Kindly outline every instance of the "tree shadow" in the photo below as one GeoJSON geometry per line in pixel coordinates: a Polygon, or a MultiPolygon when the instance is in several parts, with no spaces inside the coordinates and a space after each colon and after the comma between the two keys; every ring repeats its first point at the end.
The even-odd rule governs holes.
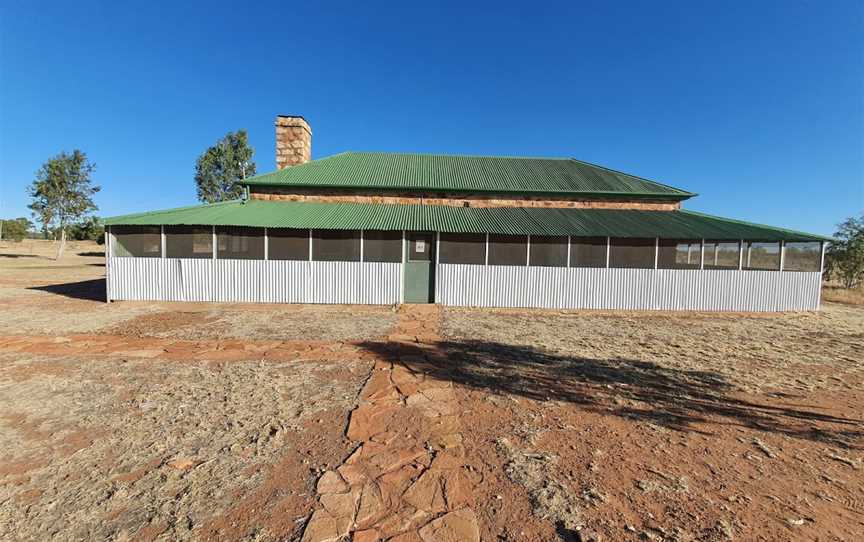
{"type": "Polygon", "coordinates": [[[13,259],[23,258],[46,259],[51,259],[44,256],[31,254],[9,253],[0,254],[0,258],[15,258],[13,259]]]}
{"type": "Polygon", "coordinates": [[[686,370],[664,367],[651,362],[629,359],[595,359],[554,354],[533,347],[469,340],[465,341],[440,341],[431,343],[361,342],[360,346],[387,360],[401,363],[413,371],[422,372],[434,378],[450,380],[467,387],[499,394],[508,394],[540,401],[563,401],[591,411],[654,424],[674,430],[707,433],[706,427],[718,424],[734,425],[784,435],[789,437],[823,442],[846,448],[859,449],[864,435],[864,421],[832,416],[779,403],[769,404],[744,399],[721,374],[709,371],[686,370]]]}
{"type": "Polygon", "coordinates": [[[28,289],[42,291],[75,299],[91,301],[106,301],[106,284],[104,278],[69,283],[57,284],[41,286],[36,286],[28,287],[28,289]]]}

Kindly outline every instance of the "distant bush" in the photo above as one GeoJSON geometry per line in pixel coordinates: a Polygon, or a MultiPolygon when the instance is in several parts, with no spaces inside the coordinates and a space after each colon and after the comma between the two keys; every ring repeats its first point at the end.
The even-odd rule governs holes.
{"type": "Polygon", "coordinates": [[[33,225],[27,218],[23,217],[9,220],[0,220],[0,239],[5,240],[11,240],[19,242],[28,236],[30,230],[32,229],[33,225]]]}
{"type": "Polygon", "coordinates": [[[827,260],[826,272],[828,278],[838,281],[847,289],[855,288],[864,282],[864,213],[859,217],[851,217],[838,225],[838,229],[833,236],[836,240],[832,242],[826,254],[827,260]]]}

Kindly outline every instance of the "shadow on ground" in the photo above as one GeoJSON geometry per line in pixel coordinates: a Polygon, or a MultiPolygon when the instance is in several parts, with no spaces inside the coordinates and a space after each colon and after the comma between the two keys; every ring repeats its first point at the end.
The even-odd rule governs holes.
{"type": "Polygon", "coordinates": [[[0,254],[0,258],[12,258],[16,259],[21,258],[25,258],[42,259],[49,260],[50,258],[44,256],[31,254],[7,253],[3,253],[5,254],[0,254]]]}
{"type": "Polygon", "coordinates": [[[106,286],[104,278],[68,283],[50,285],[29,287],[28,289],[42,291],[75,299],[91,301],[106,301],[106,286]]]}
{"type": "Polygon", "coordinates": [[[595,359],[557,355],[531,347],[479,341],[441,341],[429,344],[416,344],[381,342],[363,342],[360,346],[388,360],[401,362],[410,369],[472,388],[499,394],[508,394],[541,401],[564,401],[595,412],[651,423],[679,431],[694,431],[709,434],[707,428],[714,424],[731,424],[785,435],[790,437],[824,442],[847,448],[858,449],[864,436],[864,423],[860,420],[841,418],[789,406],[762,404],[735,397],[735,388],[721,375],[713,372],[671,369],[650,362],[628,359],[595,359]]]}

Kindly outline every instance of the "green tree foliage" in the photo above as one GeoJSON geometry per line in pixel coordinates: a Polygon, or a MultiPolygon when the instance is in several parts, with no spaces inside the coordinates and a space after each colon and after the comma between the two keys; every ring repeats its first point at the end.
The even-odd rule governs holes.
{"type": "Polygon", "coordinates": [[[101,245],[104,241],[104,228],[97,217],[91,216],[81,222],[72,225],[69,229],[69,238],[76,240],[84,240],[95,241],[101,245]]]}
{"type": "Polygon", "coordinates": [[[24,217],[6,220],[0,220],[0,239],[5,240],[12,240],[19,242],[24,239],[33,228],[32,222],[28,219],[24,217]]]}
{"type": "Polygon", "coordinates": [[[256,172],[256,166],[253,160],[254,149],[249,146],[246,130],[240,130],[235,133],[230,132],[213,146],[207,149],[196,161],[196,169],[195,180],[199,200],[208,203],[238,199],[242,194],[242,187],[234,184],[248,177],[254,176],[256,172]]]}
{"type": "Polygon", "coordinates": [[[837,241],[832,242],[826,254],[827,258],[827,270],[830,277],[840,281],[847,288],[853,288],[864,282],[864,212],[858,217],[850,217],[840,224],[833,236],[837,241]]]}
{"type": "Polygon", "coordinates": [[[96,166],[88,160],[85,153],[76,149],[70,154],[63,152],[47,161],[36,173],[36,177],[29,189],[29,193],[33,201],[29,206],[35,218],[41,223],[43,232],[48,232],[54,229],[58,232],[59,242],[56,258],[60,258],[64,250],[68,226],[83,219],[87,214],[98,209],[92,198],[101,188],[92,184],[91,176],[96,166]]]}

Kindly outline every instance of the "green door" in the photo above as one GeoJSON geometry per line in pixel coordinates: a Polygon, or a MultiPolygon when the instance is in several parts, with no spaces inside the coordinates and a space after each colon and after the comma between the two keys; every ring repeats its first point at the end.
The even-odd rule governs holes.
{"type": "Polygon", "coordinates": [[[434,303],[435,245],[435,234],[430,232],[407,232],[407,238],[404,271],[404,303],[434,303]]]}

